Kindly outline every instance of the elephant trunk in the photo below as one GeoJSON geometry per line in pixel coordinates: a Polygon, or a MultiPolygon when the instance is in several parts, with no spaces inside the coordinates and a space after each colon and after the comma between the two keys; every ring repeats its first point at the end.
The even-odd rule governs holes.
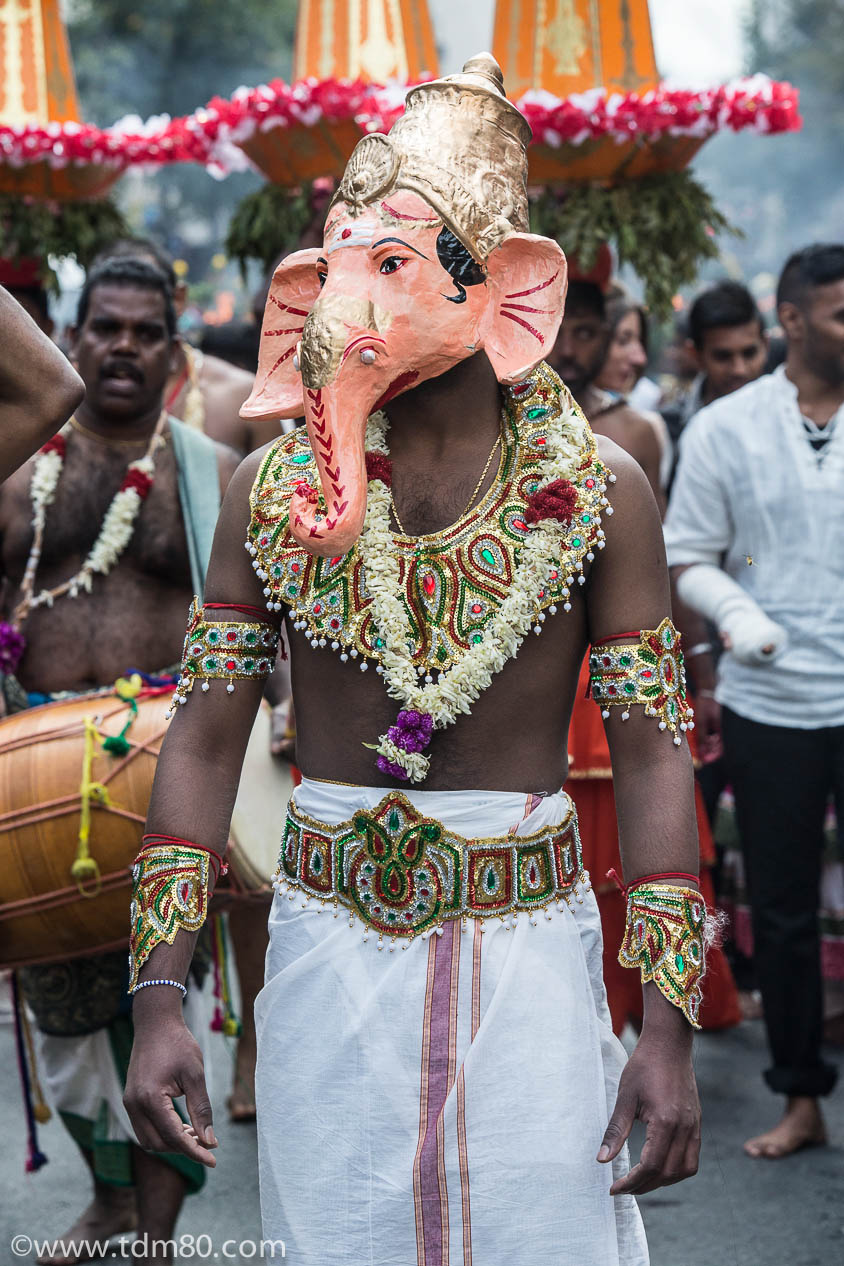
{"type": "Polygon", "coordinates": [[[366,407],[362,412],[344,407],[340,418],[338,394],[334,383],[330,388],[304,388],[306,423],[321,482],[324,505],[319,505],[313,493],[306,489],[293,495],[290,513],[290,532],[300,545],[311,553],[330,557],[343,554],[350,550],[362,531],[366,509],[367,487],[365,453],[366,407]]]}

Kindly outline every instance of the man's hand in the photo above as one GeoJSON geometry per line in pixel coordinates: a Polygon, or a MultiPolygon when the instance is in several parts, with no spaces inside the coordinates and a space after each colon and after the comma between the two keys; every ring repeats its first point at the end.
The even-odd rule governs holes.
{"type": "Polygon", "coordinates": [[[705,765],[720,759],[723,754],[723,748],[721,726],[721,707],[710,692],[703,691],[694,696],[694,718],[698,752],[701,762],[705,765]]]}
{"type": "Polygon", "coordinates": [[[140,1146],[146,1150],[178,1152],[211,1168],[217,1164],[211,1150],[218,1146],[212,1125],[212,1111],[205,1081],[202,1055],[198,1045],[180,1015],[172,1014],[155,1024],[136,1031],[128,1073],[124,1101],[140,1146]],[[183,1122],[173,1106],[172,1099],[185,1095],[190,1126],[183,1122]]]}
{"type": "Polygon", "coordinates": [[[640,1195],[691,1177],[697,1172],[700,1147],[700,1107],[691,1059],[691,1042],[685,1033],[677,1040],[664,1031],[649,1034],[646,1027],[621,1077],[615,1109],[606,1130],[597,1159],[603,1163],[610,1163],[621,1150],[631,1131],[635,1119],[646,1123],[646,1138],[639,1161],[625,1177],[615,1182],[609,1191],[611,1195],[640,1195]]]}

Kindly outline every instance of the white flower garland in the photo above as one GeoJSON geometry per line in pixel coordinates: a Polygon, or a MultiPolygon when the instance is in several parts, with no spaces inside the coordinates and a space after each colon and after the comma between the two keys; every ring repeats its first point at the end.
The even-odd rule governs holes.
{"type": "MultiPolygon", "coordinates": [[[[115,495],[104,518],[101,530],[79,574],[86,589],[90,590],[92,573],[106,575],[115,565],[131,540],[135,524],[143,499],[135,488],[121,488],[115,495]]],[[[126,474],[136,471],[151,479],[154,473],[154,463],[152,457],[145,457],[129,464],[126,474]]]]}
{"type": "MultiPolygon", "coordinates": [[[[390,491],[380,479],[369,481],[367,509],[359,549],[373,606],[373,619],[384,645],[378,670],[384,676],[388,694],[410,709],[431,715],[436,730],[452,725],[460,714],[470,714],[471,706],[518,650],[533,623],[538,634],[545,618],[538,597],[560,559],[560,546],[569,525],[545,518],[533,526],[507,595],[484,632],[483,640],[470,648],[456,665],[441,673],[435,683],[429,673],[421,685],[414,665],[411,631],[401,598],[399,559],[390,523],[390,491]]],[[[588,424],[574,409],[549,420],[546,451],[538,491],[558,479],[571,480],[575,475],[587,440],[588,424]]],[[[423,754],[404,752],[384,733],[374,749],[389,762],[399,765],[413,782],[424,781],[430,762],[423,754]]],[[[367,449],[388,456],[386,415],[372,415],[367,424],[367,449]]],[[[605,496],[601,503],[612,514],[605,496]]],[[[603,548],[603,533],[597,545],[603,548]]]]}
{"type": "MultiPolygon", "coordinates": [[[[91,593],[94,574],[107,575],[114,567],[130,542],[144,497],[133,487],[121,487],[114,496],[104,518],[100,531],[85,560],[76,574],[55,588],[34,594],[33,587],[42,551],[47,508],[53,503],[64,463],[64,455],[54,448],[36,456],[30,487],[33,515],[34,536],[21,587],[21,598],[14,612],[13,623],[18,628],[32,609],[41,606],[52,607],[55,599],[66,594],[76,598],[81,590],[91,593]]],[[[162,442],[162,431],[166,414],[162,414],[151,437],[145,456],[129,463],[124,480],[133,472],[138,472],[151,482],[154,475],[154,453],[162,442]]]]}

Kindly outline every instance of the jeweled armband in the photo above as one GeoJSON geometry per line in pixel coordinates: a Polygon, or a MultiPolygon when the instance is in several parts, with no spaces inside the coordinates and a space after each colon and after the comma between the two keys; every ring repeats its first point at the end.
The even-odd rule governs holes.
{"type": "Polygon", "coordinates": [[[234,691],[234,681],[266,678],[273,670],[280,637],[277,628],[262,622],[212,621],[205,618],[205,609],[195,596],[191,604],[178,685],[167,716],[172,716],[178,705],[185,704],[196,680],[202,679],[202,691],[208,691],[212,679],[226,680],[228,694],[234,691]]]}
{"type": "Polygon", "coordinates": [[[634,633],[593,645],[589,662],[591,695],[601,707],[604,719],[610,718],[610,707],[622,706],[622,721],[629,719],[631,705],[644,705],[646,715],[659,718],[659,729],[672,731],[675,745],[681,745],[680,733],[693,728],[693,712],[686,698],[686,679],[679,634],[667,617],[656,630],[642,630],[636,642],[634,633]]]}
{"type": "Polygon", "coordinates": [[[170,839],[165,842],[145,845],[137,856],[132,870],[133,890],[130,911],[129,992],[137,985],[139,972],[155,947],[162,942],[172,945],[179,930],[198,931],[206,920],[209,898],[218,876],[226,865],[217,853],[180,840],[170,839]]]}
{"type": "Polygon", "coordinates": [[[693,1027],[699,1028],[698,1018],[702,998],[700,985],[705,969],[706,937],[706,907],[700,893],[693,889],[664,884],[644,884],[628,890],[625,937],[619,953],[619,962],[623,967],[640,967],[643,983],[653,981],[668,1000],[681,1009],[693,1027]]]}

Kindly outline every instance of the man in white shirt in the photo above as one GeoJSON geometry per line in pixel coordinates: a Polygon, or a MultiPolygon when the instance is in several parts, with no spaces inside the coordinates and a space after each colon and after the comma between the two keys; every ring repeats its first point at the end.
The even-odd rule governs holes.
{"type": "Polygon", "coordinates": [[[762,316],[750,291],[739,282],[730,279],[717,282],[700,293],[689,310],[686,349],[698,367],[698,372],[687,392],[661,410],[675,445],[689,421],[701,408],[757,379],[764,371],[768,348],[767,338],[762,316]]]}
{"type": "Polygon", "coordinates": [[[687,427],[665,529],[669,562],[680,599],[716,624],[727,649],[720,663],[716,698],[722,709],[723,738],[744,849],[753,915],[755,958],[773,1064],[765,1075],[771,1089],[788,1097],[785,1115],[775,1128],[744,1144],[749,1156],[775,1158],[826,1139],[818,1098],[832,1091],[837,1071],[821,1059],[822,1001],[817,907],[825,810],[833,794],[844,817],[844,417],[844,245],[815,245],[789,258],[778,286],[778,314],[789,344],[785,366],[702,409],[687,427]]]}

